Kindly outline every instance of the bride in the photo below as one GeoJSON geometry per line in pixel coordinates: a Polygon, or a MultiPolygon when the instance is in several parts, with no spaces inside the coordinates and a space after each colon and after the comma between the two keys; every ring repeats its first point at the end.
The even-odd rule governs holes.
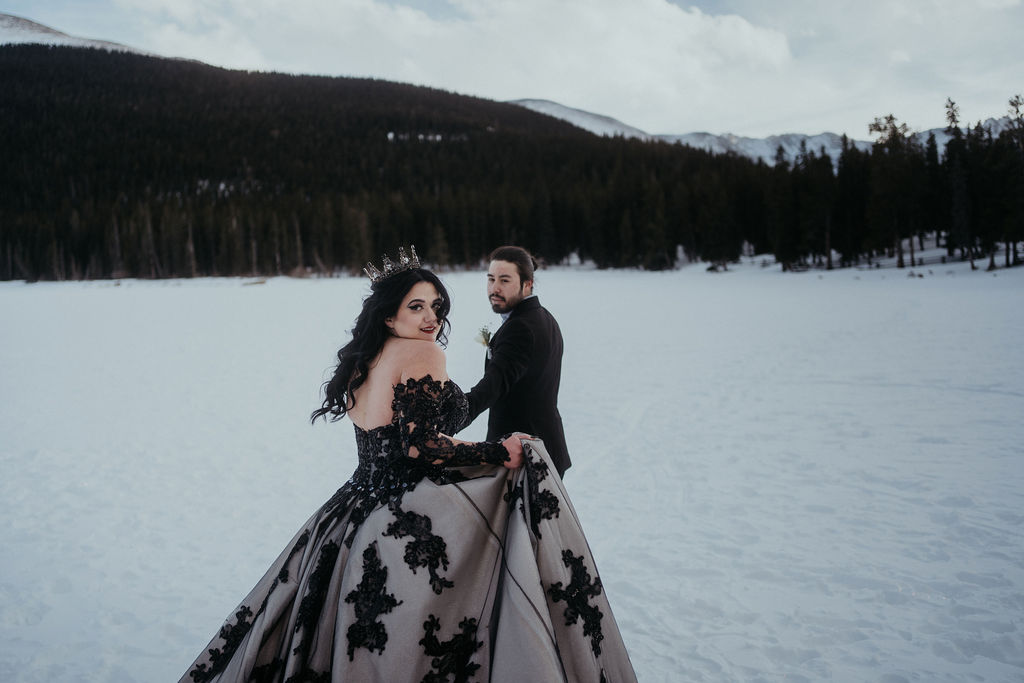
{"type": "Polygon", "coordinates": [[[383,270],[368,266],[372,289],[356,321],[351,341],[339,351],[336,372],[324,388],[325,400],[311,419],[348,417],[354,423],[359,463],[353,475],[305,524],[181,679],[182,683],[214,681],[400,683],[561,681],[616,682],[636,679],[579,523],[541,440],[517,433],[497,442],[464,442],[448,436],[464,422],[468,400],[446,373],[444,352],[451,300],[439,278],[421,266],[413,248],[409,257],[401,250],[396,264],[385,257],[383,270]]]}

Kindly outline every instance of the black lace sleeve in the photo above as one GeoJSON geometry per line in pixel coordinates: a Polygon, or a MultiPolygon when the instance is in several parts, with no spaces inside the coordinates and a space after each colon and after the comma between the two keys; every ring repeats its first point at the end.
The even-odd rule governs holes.
{"type": "Polygon", "coordinates": [[[500,465],[509,459],[508,452],[500,442],[482,442],[457,444],[449,437],[440,432],[439,426],[443,417],[444,391],[459,390],[450,382],[443,384],[428,375],[420,379],[409,379],[406,383],[395,385],[393,404],[393,422],[398,428],[402,441],[402,450],[409,458],[427,458],[432,464],[441,464],[453,467],[486,463],[500,465]]]}

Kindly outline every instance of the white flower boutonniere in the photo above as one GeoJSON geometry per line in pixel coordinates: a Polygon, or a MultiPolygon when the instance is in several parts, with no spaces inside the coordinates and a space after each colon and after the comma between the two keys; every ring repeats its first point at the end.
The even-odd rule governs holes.
{"type": "Polygon", "coordinates": [[[487,348],[487,358],[491,359],[491,352],[490,343],[492,334],[488,326],[486,325],[479,330],[475,340],[483,345],[487,348]]]}
{"type": "Polygon", "coordinates": [[[478,342],[485,346],[489,346],[491,337],[491,332],[488,326],[484,325],[486,326],[481,327],[475,339],[478,342]]]}

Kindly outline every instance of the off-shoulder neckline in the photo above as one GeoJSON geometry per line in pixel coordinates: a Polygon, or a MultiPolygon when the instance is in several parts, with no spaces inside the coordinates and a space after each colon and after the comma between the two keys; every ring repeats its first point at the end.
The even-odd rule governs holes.
{"type": "Polygon", "coordinates": [[[439,384],[442,388],[446,385],[453,383],[451,378],[444,380],[435,380],[430,372],[419,378],[410,378],[393,386],[396,393],[402,388],[413,388],[417,385],[425,385],[435,383],[439,384]]]}
{"type": "MultiPolygon", "coordinates": [[[[434,379],[430,373],[428,373],[420,378],[410,378],[404,382],[399,381],[397,384],[393,385],[393,390],[396,397],[418,386],[423,386],[431,384],[438,384],[441,392],[456,383],[450,377],[442,381],[434,379]]],[[[357,431],[367,434],[384,430],[386,428],[394,426],[393,421],[370,428],[364,428],[350,418],[351,422],[357,431]]]]}

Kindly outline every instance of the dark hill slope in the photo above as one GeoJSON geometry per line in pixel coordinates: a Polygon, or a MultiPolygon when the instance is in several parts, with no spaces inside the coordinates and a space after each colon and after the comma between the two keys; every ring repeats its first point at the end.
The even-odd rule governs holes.
{"type": "Polygon", "coordinates": [[[37,155],[62,171],[105,169],[99,180],[121,191],[139,185],[158,190],[189,188],[196,180],[249,179],[291,187],[344,186],[370,182],[361,173],[392,148],[387,134],[399,138],[427,136],[434,140],[482,143],[488,138],[543,137],[583,138],[590,135],[566,123],[510,105],[427,88],[375,80],[232,71],[197,63],[86,49],[29,45],[0,48],[0,104],[5,134],[15,135],[10,152],[22,156],[37,155]]]}
{"type": "Polygon", "coordinates": [[[697,213],[692,199],[710,193],[723,200],[752,185],[753,163],[666,144],[597,137],[567,123],[512,105],[421,87],[374,80],[231,71],[193,62],[82,48],[18,45],[0,47],[0,141],[4,154],[0,178],[0,279],[266,274],[358,268],[368,258],[413,241],[426,259],[439,264],[475,264],[499,243],[521,243],[553,262],[575,252],[602,265],[664,267],[674,262],[676,244],[707,256],[719,246],[735,252],[740,234],[698,236],[691,227],[694,217],[718,225],[739,226],[756,222],[757,200],[734,207],[722,201],[697,213]]]}

